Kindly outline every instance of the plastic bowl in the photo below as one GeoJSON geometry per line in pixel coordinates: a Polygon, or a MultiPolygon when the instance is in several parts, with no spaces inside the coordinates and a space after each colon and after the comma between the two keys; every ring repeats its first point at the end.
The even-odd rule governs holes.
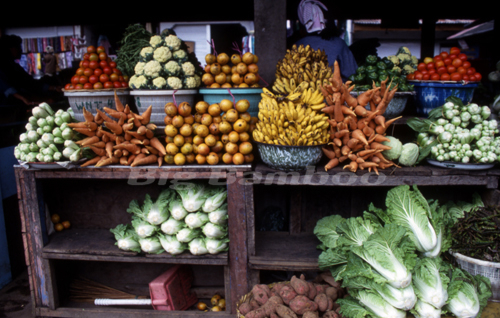
{"type": "Polygon", "coordinates": [[[420,116],[424,116],[426,117],[431,110],[444,104],[446,99],[451,96],[455,96],[461,99],[464,104],[470,103],[473,97],[474,90],[478,85],[478,83],[455,82],[445,81],[408,81],[414,85],[414,89],[416,93],[415,97],[415,101],[417,112],[420,116]]]}
{"type": "Polygon", "coordinates": [[[320,160],[323,154],[322,149],[325,145],[305,146],[289,146],[269,144],[253,141],[257,146],[262,161],[271,168],[284,171],[300,171],[305,170],[308,166],[317,164],[320,160]]]}
{"type": "MultiPolygon", "coordinates": [[[[411,91],[412,92],[396,92],[394,96],[390,102],[386,110],[383,115],[387,119],[389,119],[397,117],[401,115],[405,109],[406,107],[407,102],[410,97],[415,95],[415,92],[411,91]]],[[[351,92],[352,96],[356,96],[360,93],[358,92],[351,92]]],[[[365,107],[369,109],[369,106],[365,107]]]]}
{"type": "MultiPolygon", "coordinates": [[[[81,122],[85,121],[83,114],[83,106],[95,116],[97,113],[97,109],[101,110],[105,107],[116,109],[114,94],[114,90],[98,90],[92,91],[88,90],[84,91],[78,90],[73,90],[69,91],[64,91],[64,96],[68,98],[68,101],[74,113],[76,120],[81,122]]],[[[116,90],[117,95],[122,104],[124,105],[128,104],[129,90],[119,89],[121,90],[116,90]]]]}
{"type": "Polygon", "coordinates": [[[233,100],[232,94],[236,102],[241,99],[246,99],[250,102],[250,107],[248,111],[252,117],[257,117],[259,108],[258,109],[258,105],[261,99],[262,88],[200,88],[199,93],[203,95],[203,100],[209,104],[219,103],[222,99],[226,99],[233,100]]]}

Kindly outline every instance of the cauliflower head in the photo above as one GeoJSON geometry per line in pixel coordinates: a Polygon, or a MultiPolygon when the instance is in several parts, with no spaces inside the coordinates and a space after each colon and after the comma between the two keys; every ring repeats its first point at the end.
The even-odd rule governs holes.
{"type": "Polygon", "coordinates": [[[146,89],[148,86],[148,82],[147,78],[143,75],[134,75],[130,78],[129,82],[129,86],[133,88],[134,89],[146,89]]]}
{"type": "Polygon", "coordinates": [[[387,56],[387,57],[395,66],[398,65],[399,65],[400,61],[398,57],[394,55],[389,55],[391,56],[387,56]]]}
{"type": "Polygon", "coordinates": [[[163,38],[159,35],[153,35],[150,39],[149,44],[150,42],[151,47],[156,48],[161,46],[165,43],[164,42],[163,38]]]}
{"type": "Polygon", "coordinates": [[[181,79],[177,77],[168,77],[167,80],[167,86],[171,89],[181,89],[183,85],[181,79]]]}
{"type": "Polygon", "coordinates": [[[146,77],[153,78],[159,77],[161,72],[162,74],[162,68],[161,64],[157,61],[156,60],[152,60],[152,61],[147,62],[144,68],[144,74],[146,77]]]}
{"type": "Polygon", "coordinates": [[[181,70],[182,69],[180,64],[176,61],[174,60],[170,60],[164,65],[164,69],[167,75],[170,76],[177,76],[180,74],[181,70]]]}
{"type": "Polygon", "coordinates": [[[411,55],[410,55],[406,53],[399,53],[397,56],[397,57],[400,61],[401,64],[406,64],[411,62],[411,55]]]}
{"type": "Polygon", "coordinates": [[[402,70],[403,73],[406,74],[414,73],[417,70],[415,69],[409,65],[405,65],[402,70]]]}
{"type": "Polygon", "coordinates": [[[417,57],[413,56],[411,56],[411,64],[414,65],[418,65],[418,61],[417,57]]]}
{"type": "Polygon", "coordinates": [[[167,84],[167,81],[162,77],[160,76],[152,80],[153,88],[155,89],[165,89],[167,84]]]}
{"type": "Polygon", "coordinates": [[[135,74],[136,75],[143,75],[144,73],[144,68],[146,64],[145,62],[138,62],[134,68],[135,74]]]}
{"type": "Polygon", "coordinates": [[[397,54],[404,53],[410,55],[411,55],[411,54],[410,50],[406,47],[405,46],[401,46],[398,50],[397,54]]]}
{"type": "Polygon", "coordinates": [[[165,44],[170,50],[174,51],[178,50],[181,46],[182,42],[176,35],[171,34],[166,37],[165,38],[165,44]]]}
{"type": "Polygon", "coordinates": [[[173,58],[178,61],[180,62],[184,62],[188,60],[188,56],[186,51],[181,49],[173,52],[173,58]]]}
{"type": "Polygon", "coordinates": [[[145,62],[147,62],[153,59],[153,55],[154,49],[151,47],[145,47],[141,49],[140,54],[140,61],[145,62]]]}
{"type": "Polygon", "coordinates": [[[198,80],[196,77],[200,78],[199,77],[198,75],[193,75],[195,76],[191,76],[185,77],[183,82],[184,84],[184,88],[195,88],[199,87],[201,80],[202,79],[198,80]]]}
{"type": "Polygon", "coordinates": [[[392,71],[398,75],[400,75],[402,70],[401,69],[399,66],[394,66],[392,70],[392,71]]]}
{"type": "Polygon", "coordinates": [[[160,46],[155,49],[153,55],[154,60],[155,60],[161,63],[164,63],[172,58],[172,53],[168,47],[164,46],[160,46]]]}
{"type": "Polygon", "coordinates": [[[189,61],[187,62],[182,63],[182,67],[183,73],[185,76],[193,76],[195,73],[195,69],[194,65],[190,62],[189,61]]]}

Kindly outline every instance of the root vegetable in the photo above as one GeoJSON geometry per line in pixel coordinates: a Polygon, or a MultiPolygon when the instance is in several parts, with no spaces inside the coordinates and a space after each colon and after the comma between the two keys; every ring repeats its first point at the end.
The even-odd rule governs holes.
{"type": "Polygon", "coordinates": [[[264,304],[259,308],[256,309],[249,312],[245,316],[245,318],[262,318],[269,317],[271,314],[276,312],[276,307],[282,305],[281,299],[279,297],[275,296],[268,299],[270,300],[264,304]]]}
{"type": "Polygon", "coordinates": [[[268,286],[262,284],[260,285],[255,285],[252,290],[252,293],[254,298],[260,305],[264,305],[265,304],[268,302],[270,296],[270,292],[268,286]],[[263,287],[264,286],[268,287],[267,288],[267,289],[263,287]]]}
{"type": "Polygon", "coordinates": [[[325,294],[329,297],[334,301],[336,301],[338,297],[338,292],[337,288],[333,287],[329,287],[325,290],[325,294]]]}
{"type": "Polygon", "coordinates": [[[319,316],[318,312],[309,311],[305,312],[302,316],[302,318],[319,318],[319,316]]]}
{"type": "Polygon", "coordinates": [[[298,279],[295,275],[291,277],[290,284],[295,291],[298,295],[307,295],[309,291],[309,286],[307,282],[303,279],[299,278],[298,279]]]}
{"type": "Polygon", "coordinates": [[[279,294],[285,304],[289,305],[290,301],[297,296],[297,294],[291,285],[286,285],[280,290],[279,294]]]}
{"type": "Polygon", "coordinates": [[[276,308],[276,312],[280,318],[297,318],[297,314],[294,313],[289,307],[282,305],[277,305],[276,308]]]}
{"type": "Polygon", "coordinates": [[[306,296],[302,295],[298,295],[293,299],[291,300],[289,305],[292,310],[298,315],[302,315],[307,311],[314,311],[318,310],[318,305],[313,301],[307,298],[306,296]]]}
{"type": "Polygon", "coordinates": [[[313,283],[312,282],[308,282],[309,287],[309,291],[307,295],[309,299],[314,300],[315,296],[316,298],[317,292],[317,291],[313,283]]]}
{"type": "Polygon", "coordinates": [[[329,297],[324,293],[320,293],[314,298],[314,302],[318,305],[318,310],[322,312],[326,311],[328,308],[328,301],[329,297]]]}

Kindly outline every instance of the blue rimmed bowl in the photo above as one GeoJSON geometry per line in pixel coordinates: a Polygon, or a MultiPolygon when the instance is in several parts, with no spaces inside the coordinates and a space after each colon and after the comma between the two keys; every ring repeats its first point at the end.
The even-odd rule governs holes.
{"type": "Polygon", "coordinates": [[[290,146],[270,144],[253,141],[257,146],[262,161],[271,168],[284,171],[299,171],[306,170],[308,166],[314,166],[319,162],[323,154],[322,149],[325,145],[303,146],[290,146]]]}

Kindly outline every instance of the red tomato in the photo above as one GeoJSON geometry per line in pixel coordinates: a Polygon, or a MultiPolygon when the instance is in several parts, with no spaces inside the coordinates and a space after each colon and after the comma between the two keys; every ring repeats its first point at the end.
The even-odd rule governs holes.
{"type": "Polygon", "coordinates": [[[453,81],[461,81],[462,79],[462,74],[461,74],[457,72],[450,74],[450,79],[453,81]]]}
{"type": "Polygon", "coordinates": [[[88,77],[83,75],[79,77],[79,82],[80,84],[84,84],[88,82],[88,77]]]}
{"type": "Polygon", "coordinates": [[[427,71],[428,70],[430,70],[435,68],[435,64],[434,62],[430,62],[426,64],[427,71]]]}
{"type": "Polygon", "coordinates": [[[456,67],[452,65],[449,65],[447,68],[447,72],[450,74],[454,73],[455,71],[456,73],[456,67]]]}
{"type": "Polygon", "coordinates": [[[116,68],[117,67],[117,63],[113,61],[109,61],[111,62],[108,62],[110,67],[112,68],[116,68]]]}
{"type": "Polygon", "coordinates": [[[127,88],[128,87],[128,83],[126,82],[121,82],[121,86],[124,88],[127,88]]]}
{"type": "Polygon", "coordinates": [[[83,85],[79,83],[77,84],[75,84],[74,87],[75,90],[82,89],[83,89],[83,85]]]}
{"type": "Polygon", "coordinates": [[[462,77],[463,80],[466,81],[470,81],[469,75],[465,74],[463,74],[462,77]]]}
{"type": "Polygon", "coordinates": [[[457,58],[457,55],[453,54],[450,54],[449,57],[450,58],[453,60],[453,59],[457,58]]]}
{"type": "Polygon", "coordinates": [[[119,78],[118,81],[122,82],[126,81],[124,79],[124,76],[120,75],[119,74],[119,78]]]}
{"type": "Polygon", "coordinates": [[[79,63],[79,67],[82,67],[83,60],[82,59],[79,63]]]}
{"type": "Polygon", "coordinates": [[[423,63],[419,63],[417,66],[417,70],[422,71],[427,69],[427,65],[426,64],[422,62],[423,63]]]}
{"type": "Polygon", "coordinates": [[[109,81],[109,77],[108,75],[103,73],[103,75],[102,73],[99,77],[99,81],[103,83],[107,82],[109,81]]]}
{"type": "Polygon", "coordinates": [[[476,72],[475,68],[473,67],[471,67],[467,69],[467,75],[474,75],[476,72]]]}
{"type": "Polygon", "coordinates": [[[452,59],[447,57],[443,59],[443,60],[446,66],[447,65],[451,65],[452,63],[452,59]]]}
{"type": "Polygon", "coordinates": [[[415,71],[414,74],[414,79],[417,80],[422,80],[423,74],[419,71],[415,71]]]}
{"type": "Polygon", "coordinates": [[[457,58],[455,58],[454,60],[453,58],[452,65],[454,66],[458,68],[458,67],[462,66],[463,62],[461,59],[457,58]]]}
{"type": "Polygon", "coordinates": [[[99,81],[99,77],[96,75],[93,75],[89,76],[89,83],[95,84],[96,83],[99,81]]]}
{"type": "Polygon", "coordinates": [[[79,76],[84,75],[84,68],[81,68],[81,67],[77,69],[75,74],[79,76]]]}
{"type": "Polygon", "coordinates": [[[89,66],[89,68],[94,69],[98,68],[99,66],[98,62],[96,61],[92,61],[94,60],[90,61],[89,66]]]}
{"type": "Polygon", "coordinates": [[[102,59],[99,63],[100,67],[103,68],[107,67],[109,66],[107,61],[103,60],[102,59]]]}
{"type": "Polygon", "coordinates": [[[439,81],[440,79],[440,75],[437,73],[433,73],[432,75],[431,73],[430,80],[436,81],[439,81]]]}
{"type": "Polygon", "coordinates": [[[65,85],[65,90],[69,90],[73,89],[73,85],[70,83],[69,83],[65,85]]]}
{"type": "Polygon", "coordinates": [[[430,69],[428,70],[428,74],[432,75],[433,74],[437,72],[435,68],[430,69]]]}
{"type": "Polygon", "coordinates": [[[450,54],[454,54],[456,55],[460,54],[460,49],[457,47],[452,47],[450,50],[450,54]]]}
{"type": "Polygon", "coordinates": [[[407,80],[414,80],[415,79],[415,75],[416,74],[413,73],[409,74],[406,76],[407,80]]]}
{"type": "Polygon", "coordinates": [[[79,83],[79,80],[80,76],[76,75],[71,78],[71,83],[75,85],[79,83]]]}
{"type": "Polygon", "coordinates": [[[88,82],[83,85],[83,89],[93,89],[93,84],[88,82]]]}
{"type": "Polygon", "coordinates": [[[94,70],[94,75],[99,76],[102,74],[103,74],[103,73],[102,69],[98,68],[94,70]]]}
{"type": "Polygon", "coordinates": [[[120,82],[118,81],[113,81],[113,87],[116,88],[121,88],[122,86],[120,82]]]}
{"type": "Polygon", "coordinates": [[[93,88],[96,89],[101,89],[103,88],[103,84],[101,82],[97,82],[93,84],[93,88]]]}
{"type": "Polygon", "coordinates": [[[91,53],[84,53],[83,58],[85,60],[89,60],[90,54],[91,53]]]}
{"type": "Polygon", "coordinates": [[[433,58],[434,60],[434,62],[441,61],[443,61],[443,57],[441,55],[437,55],[433,58]]]}
{"type": "Polygon", "coordinates": [[[92,61],[97,61],[99,60],[99,56],[95,53],[90,53],[89,60],[92,61]]]}
{"type": "Polygon", "coordinates": [[[98,54],[102,52],[105,52],[105,48],[102,46],[98,46],[96,49],[96,53],[98,53],[98,54]]]}
{"type": "Polygon", "coordinates": [[[119,75],[114,73],[113,73],[109,75],[110,80],[113,82],[118,81],[119,79],[119,75]]]}
{"type": "Polygon", "coordinates": [[[429,80],[430,78],[430,74],[426,73],[428,74],[425,74],[423,75],[422,80],[429,80]]]}
{"type": "Polygon", "coordinates": [[[81,64],[82,64],[81,67],[84,68],[88,68],[89,66],[90,61],[86,60],[83,60],[81,64]]]}
{"type": "Polygon", "coordinates": [[[449,81],[450,79],[450,74],[446,73],[442,73],[440,79],[443,81],[449,81]]]}
{"type": "Polygon", "coordinates": [[[106,61],[107,59],[107,54],[104,52],[102,52],[98,54],[99,59],[103,61],[106,61]]]}
{"type": "Polygon", "coordinates": [[[93,69],[89,67],[89,68],[84,69],[84,71],[82,75],[84,75],[88,77],[92,75],[93,75],[94,71],[93,69]]]}
{"type": "Polygon", "coordinates": [[[471,67],[471,63],[468,61],[464,61],[462,65],[465,69],[467,69],[471,67]]]}
{"type": "Polygon", "coordinates": [[[422,70],[421,72],[423,75],[428,74],[428,70],[422,70]]]}
{"type": "Polygon", "coordinates": [[[439,67],[437,70],[437,73],[441,75],[441,74],[446,73],[447,73],[447,68],[445,66],[441,66],[443,67],[439,67]]]}
{"type": "Polygon", "coordinates": [[[435,62],[434,61],[435,67],[437,70],[440,66],[441,67],[445,66],[444,62],[441,58],[441,60],[439,60],[435,62]]]}
{"type": "Polygon", "coordinates": [[[113,83],[114,82],[108,81],[104,83],[104,88],[112,88],[114,87],[113,83]]]}
{"type": "Polygon", "coordinates": [[[122,75],[122,73],[119,69],[115,68],[112,69],[112,70],[114,74],[121,75],[122,75]]]}
{"type": "Polygon", "coordinates": [[[103,67],[103,72],[104,74],[108,74],[109,75],[113,73],[112,68],[110,67],[105,67],[104,69],[103,67]]]}
{"type": "Polygon", "coordinates": [[[457,58],[458,58],[463,61],[466,61],[467,59],[467,55],[465,53],[461,53],[459,54],[458,54],[457,58]]]}
{"type": "Polygon", "coordinates": [[[440,53],[441,57],[444,59],[446,59],[448,56],[449,55],[448,52],[444,51],[440,53]]]}
{"type": "Polygon", "coordinates": [[[457,68],[457,72],[463,75],[466,74],[467,71],[466,70],[463,66],[461,66],[457,68]]]}
{"type": "Polygon", "coordinates": [[[128,82],[129,80],[129,76],[127,75],[123,75],[124,81],[128,82]]]}
{"type": "Polygon", "coordinates": [[[482,77],[483,76],[479,73],[477,71],[474,75],[474,76],[476,80],[477,81],[481,81],[482,77]]]}
{"type": "Polygon", "coordinates": [[[91,45],[87,47],[87,53],[95,53],[96,51],[96,47],[92,45],[91,45]]]}

